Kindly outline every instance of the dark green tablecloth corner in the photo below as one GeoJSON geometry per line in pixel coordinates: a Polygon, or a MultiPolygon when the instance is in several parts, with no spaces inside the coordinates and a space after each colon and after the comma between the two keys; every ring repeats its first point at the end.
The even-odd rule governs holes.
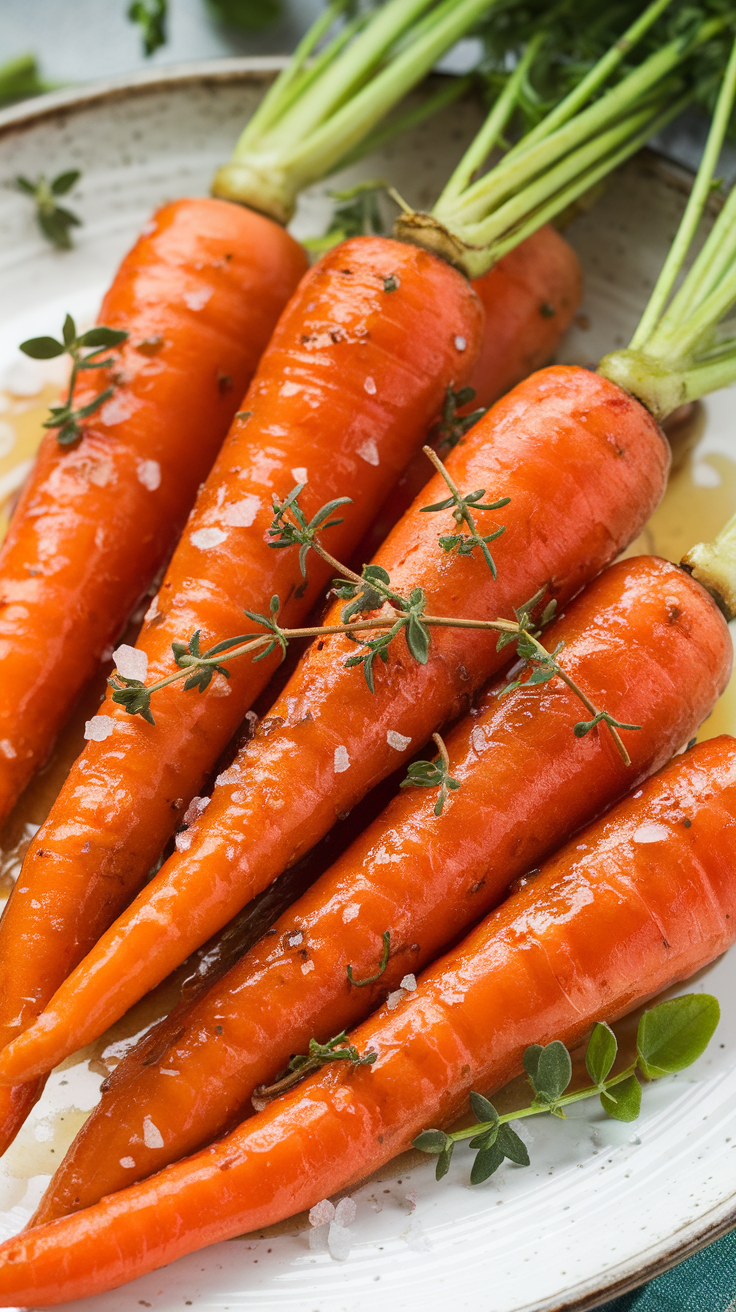
{"type": "Polygon", "coordinates": [[[601,1307],[598,1312],[736,1312],[736,1231],[733,1231],[672,1269],[657,1277],[648,1284],[601,1307]]]}

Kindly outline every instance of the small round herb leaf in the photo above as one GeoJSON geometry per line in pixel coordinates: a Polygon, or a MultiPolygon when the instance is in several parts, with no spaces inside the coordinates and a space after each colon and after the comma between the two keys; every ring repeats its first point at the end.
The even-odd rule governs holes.
{"type": "Polygon", "coordinates": [[[470,1103],[473,1114],[478,1122],[482,1124],[488,1123],[497,1124],[499,1119],[497,1111],[491,1102],[482,1095],[474,1091],[470,1092],[470,1103]]]}
{"type": "Polygon", "coordinates": [[[569,1053],[562,1042],[556,1040],[544,1047],[539,1055],[536,1073],[535,1084],[538,1092],[546,1095],[549,1099],[554,1100],[560,1097],[564,1092],[572,1077],[572,1066],[569,1053]]]}
{"type": "Polygon", "coordinates": [[[55,195],[62,195],[71,190],[82,174],[77,170],[71,170],[60,174],[51,181],[50,188],[51,192],[55,195]]]}
{"type": "Polygon", "coordinates": [[[123,330],[115,330],[105,326],[97,326],[87,331],[77,339],[77,344],[82,347],[112,347],[126,340],[128,333],[123,330]]]}
{"type": "Polygon", "coordinates": [[[634,1073],[624,1081],[616,1085],[609,1091],[600,1093],[601,1106],[610,1117],[627,1123],[634,1120],[639,1116],[641,1106],[642,1088],[634,1073]]]}
{"type": "Polygon", "coordinates": [[[55,339],[47,335],[22,342],[19,349],[30,358],[42,360],[55,358],[65,353],[66,347],[55,339]]]}
{"type": "Polygon", "coordinates": [[[504,1153],[496,1143],[489,1148],[479,1150],[475,1158],[471,1169],[470,1178],[470,1184],[479,1184],[485,1181],[497,1170],[504,1160],[504,1153]]]}
{"type": "Polygon", "coordinates": [[[502,1124],[499,1129],[497,1144],[505,1157],[519,1165],[526,1166],[530,1165],[530,1160],[527,1148],[520,1136],[506,1124],[502,1124]]]}
{"type": "Polygon", "coordinates": [[[433,1154],[440,1154],[446,1150],[450,1142],[448,1135],[442,1131],[434,1129],[429,1129],[419,1134],[413,1142],[413,1146],[422,1152],[433,1154]]]}
{"type": "Polygon", "coordinates": [[[644,1013],[639,1023],[637,1045],[641,1070],[651,1079],[677,1072],[689,1066],[702,1054],[714,1033],[720,1017],[720,1008],[716,998],[706,994],[689,994],[665,1002],[644,1013]]]}
{"type": "Polygon", "coordinates": [[[436,1180],[439,1181],[446,1175],[449,1169],[454,1148],[454,1144],[450,1139],[446,1148],[442,1151],[438,1157],[435,1173],[436,1180]]]}
{"type": "Polygon", "coordinates": [[[537,1075],[540,1057],[543,1050],[542,1045],[536,1044],[529,1046],[525,1051],[523,1057],[523,1065],[535,1091],[537,1088],[537,1075]]]}
{"type": "Polygon", "coordinates": [[[606,1023],[598,1022],[594,1027],[587,1047],[585,1059],[586,1067],[592,1081],[597,1085],[603,1084],[613,1065],[617,1051],[617,1042],[614,1033],[606,1023]]]}

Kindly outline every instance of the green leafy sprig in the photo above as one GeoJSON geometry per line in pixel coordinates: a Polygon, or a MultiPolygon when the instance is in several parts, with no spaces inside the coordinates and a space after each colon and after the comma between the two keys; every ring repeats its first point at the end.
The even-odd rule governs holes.
{"type": "Polygon", "coordinates": [[[440,420],[434,425],[429,434],[432,445],[437,452],[445,453],[454,448],[471,427],[482,418],[487,408],[478,408],[466,415],[460,415],[459,411],[475,399],[475,388],[467,386],[455,391],[451,384],[447,389],[440,420]]]}
{"type": "Polygon", "coordinates": [[[35,204],[37,222],[44,236],[58,249],[67,250],[72,248],[71,229],[75,226],[81,226],[82,221],[74,212],[59,204],[58,198],[69,193],[81,176],[80,170],[68,170],[59,174],[50,182],[43,174],[34,181],[21,174],[15,177],[15,187],[32,198],[35,204]]]}
{"type": "Polygon", "coordinates": [[[478,533],[473,512],[482,511],[495,511],[509,504],[510,498],[505,497],[491,503],[482,503],[481,498],[486,495],[486,489],[482,488],[465,495],[461,494],[436,452],[426,444],[423,450],[445,481],[452,495],[443,501],[422,508],[422,513],[436,513],[454,507],[452,514],[458,526],[465,524],[470,530],[468,534],[461,532],[439,536],[439,544],[446,553],[456,552],[462,556],[471,556],[476,546],[480,549],[495,581],[497,575],[496,566],[487,544],[495,540],[505,532],[505,527],[501,527],[491,534],[482,536],[478,533]]]}
{"type": "Polygon", "coordinates": [[[362,980],[356,980],[353,975],[353,970],[350,964],[347,967],[347,976],[350,984],[358,988],[367,986],[377,981],[386,969],[388,963],[390,952],[390,931],[386,930],[382,935],[383,948],[381,958],[376,973],[362,980]]]}
{"type": "MultiPolygon", "coordinates": [[[[202,653],[199,630],[188,641],[171,644],[178,670],[149,686],[114,673],[109,682],[113,699],[131,714],[142,714],[151,722],[150,695],[168,685],[185,677],[185,690],[197,687],[203,692],[216,671],[230,677],[218,658],[225,656],[230,660],[249,653],[254,660],[263,659],[279,647],[283,658],[290,640],[342,634],[365,649],[345,662],[346,669],[362,665],[368,688],[374,693],[374,667],[377,659],[387,663],[390,644],[403,632],[410,655],[422,665],[428,661],[432,627],[470,628],[499,633],[499,647],[516,641],[518,654],[526,661],[537,662],[541,673],[534,671],[528,683],[545,682],[557,674],[575,694],[593,718],[575,729],[578,737],[600,723],[606,724],[626,765],[631,762],[617,729],[639,727],[622,725],[607,712],[599,710],[556,661],[560,648],[551,654],[537,638],[542,626],[552,619],[557,603],[549,602],[537,623],[532,618],[544,595],[544,588],[515,612],[516,620],[478,620],[431,615],[426,612],[427,600],[422,588],[412,588],[407,598],[393,589],[388,572],[380,565],[365,565],[360,575],[345,566],[327,551],[316,534],[343,521],[329,519],[337,507],[350,501],[347,497],[327,502],[309,522],[297,503],[303,484],[298,484],[283,502],[274,501],[275,517],[269,530],[272,547],[299,546],[302,572],[310,549],[335,570],[334,593],[347,602],[340,614],[341,624],[287,630],[278,624],[280,598],[272,596],[269,617],[246,611],[247,617],[260,626],[260,631],[227,639],[202,653]]],[[[420,774],[440,785],[442,806],[449,789],[458,785],[448,777],[440,779],[430,763],[418,763],[430,768],[429,775],[423,769],[409,782],[418,783],[420,774]]],[[[437,456],[431,451],[431,457],[455,497],[467,504],[437,456]]]]}
{"type": "Polygon", "coordinates": [[[441,816],[449,791],[460,789],[460,782],[452,777],[449,771],[450,767],[449,756],[445,743],[439,733],[434,733],[432,737],[440,755],[433,761],[422,760],[411,763],[408,768],[407,776],[400,784],[401,788],[412,786],[429,788],[438,787],[440,791],[434,807],[435,816],[441,816]]]}
{"type": "Polygon", "coordinates": [[[606,1115],[626,1123],[635,1120],[640,1113],[642,1094],[638,1073],[650,1081],[684,1070],[704,1052],[718,1024],[721,1009],[715,997],[705,994],[689,994],[664,1002],[644,1012],[638,1026],[636,1059],[618,1074],[610,1075],[617,1055],[617,1039],[606,1022],[596,1022],[586,1049],[585,1064],[593,1084],[566,1094],[572,1078],[572,1062],[567,1048],[558,1039],[546,1045],[532,1044],[524,1053],[523,1064],[534,1095],[529,1106],[501,1115],[487,1098],[476,1092],[470,1093],[470,1102],[477,1124],[459,1131],[425,1130],[414,1141],[414,1147],[437,1157],[436,1177],[438,1181],[447,1173],[456,1144],[467,1140],[476,1153],[469,1178],[473,1185],[487,1180],[507,1158],[520,1165],[529,1165],[527,1147],[507,1123],[514,1120],[545,1113],[564,1119],[567,1106],[597,1096],[606,1115]]]}
{"type": "Polygon", "coordinates": [[[150,57],[156,50],[166,43],[167,33],[168,4],[167,0],[134,0],[129,6],[127,12],[128,19],[140,27],[143,40],[143,46],[146,57],[150,57]]]}
{"type": "Polygon", "coordinates": [[[341,203],[335,207],[326,233],[321,237],[303,239],[303,245],[314,254],[321,254],[353,236],[382,235],[385,229],[378,201],[379,194],[385,190],[386,184],[379,180],[368,180],[347,189],[330,192],[330,196],[341,203]]]}
{"type": "Polygon", "coordinates": [[[377,1052],[370,1050],[361,1056],[353,1044],[348,1043],[346,1030],[322,1044],[310,1038],[308,1054],[296,1055],[291,1058],[285,1072],[272,1085],[260,1085],[254,1089],[253,1098],[260,1101],[269,1101],[292,1088],[309,1074],[332,1062],[347,1062],[353,1069],[363,1065],[370,1065],[377,1060],[377,1052]]]}
{"type": "Polygon", "coordinates": [[[78,409],[73,409],[73,395],[78,375],[81,371],[105,368],[114,363],[113,358],[97,359],[101,354],[119,345],[128,338],[127,332],[103,326],[97,326],[78,336],[74,319],[67,313],[62,332],[63,342],[47,336],[27,340],[20,344],[20,350],[32,359],[47,360],[69,353],[73,362],[66,399],[62,405],[50,407],[50,417],[42,423],[45,428],[57,429],[57,440],[62,447],[72,445],[82,436],[79,421],[93,414],[113,395],[114,387],[110,385],[90,402],[78,409]]]}

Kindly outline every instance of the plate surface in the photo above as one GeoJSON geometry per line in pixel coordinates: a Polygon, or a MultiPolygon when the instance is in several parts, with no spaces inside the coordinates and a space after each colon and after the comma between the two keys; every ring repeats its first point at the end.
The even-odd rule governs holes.
{"type": "MultiPolygon", "coordinates": [[[[714,992],[724,1004],[724,1019],[710,1050],[691,1070],[646,1089],[642,1116],[632,1127],[604,1119],[591,1103],[576,1107],[566,1123],[522,1122],[533,1163],[527,1170],[507,1165],[482,1188],[468,1188],[469,1158],[458,1152],[446,1181],[433,1183],[433,1162],[408,1154],[351,1194],[357,1204],[351,1252],[342,1262],[309,1244],[309,1228],[302,1216],[263,1236],[248,1236],[198,1253],[118,1291],[69,1307],[90,1312],[126,1312],[139,1306],[174,1312],[190,1305],[202,1312],[258,1306],[259,1312],[374,1312],[378,1299],[386,1312],[482,1308],[486,1312],[547,1312],[561,1308],[589,1308],[676,1260],[736,1221],[736,1014],[728,1002],[736,995],[736,951],[732,951],[686,987],[714,992]]],[[[0,386],[0,512],[27,473],[47,405],[60,381],[56,366],[26,362],[16,344],[28,336],[58,332],[65,312],[90,323],[116,265],[155,205],[178,195],[206,193],[213,170],[225,157],[278,61],[224,60],[211,65],[144,75],[78,93],[59,93],[0,115],[0,386]],[[19,171],[32,176],[76,167],[84,174],[70,202],[85,220],[73,252],[54,253],[35,231],[27,199],[5,186],[19,171]]],[[[585,303],[559,359],[586,365],[629,339],[683,207],[688,178],[646,154],[622,169],[600,203],[573,220],[567,234],[582,256],[588,278],[585,303]]],[[[143,1003],[101,1041],[53,1074],[42,1101],[0,1166],[0,1237],[11,1235],[25,1222],[70,1140],[97,1099],[100,1080],[162,1005],[143,1003]]],[[[710,537],[736,507],[736,390],[712,396],[690,431],[698,446],[685,452],[662,506],[632,550],[656,550],[676,560],[693,541],[710,537]]],[[[394,146],[329,181],[332,188],[366,177],[386,177],[416,206],[429,206],[478,122],[477,106],[463,102],[394,146]]],[[[5,832],[0,892],[10,886],[23,842],[41,821],[64,761],[60,756],[45,783],[26,797],[5,832]]],[[[304,196],[292,230],[299,236],[321,234],[332,206],[321,186],[304,196]]],[[[700,736],[736,729],[736,691],[733,684],[700,736]]],[[[69,760],[80,747],[75,725],[63,744],[69,760]]],[[[502,1098],[520,1096],[512,1085],[502,1098]]]]}

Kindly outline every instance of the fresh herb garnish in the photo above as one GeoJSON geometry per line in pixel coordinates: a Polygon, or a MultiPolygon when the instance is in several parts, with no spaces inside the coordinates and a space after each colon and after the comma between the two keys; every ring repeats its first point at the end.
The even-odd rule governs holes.
{"type": "Polygon", "coordinates": [[[168,0],[133,0],[127,11],[127,18],[140,27],[143,40],[144,53],[148,58],[159,48],[166,43],[167,37],[168,0]]]}
{"type": "Polygon", "coordinates": [[[617,1053],[617,1039],[605,1022],[596,1022],[586,1049],[585,1066],[593,1084],[566,1094],[572,1075],[572,1062],[567,1048],[558,1039],[544,1046],[536,1044],[527,1048],[522,1061],[535,1097],[527,1107],[501,1115],[485,1096],[471,1091],[470,1102],[477,1125],[449,1133],[435,1129],[423,1131],[414,1141],[414,1146],[422,1151],[437,1156],[436,1177],[439,1181],[448,1171],[455,1145],[468,1139],[476,1154],[470,1177],[471,1184],[481,1183],[496,1171],[505,1158],[523,1166],[530,1164],[526,1145],[508,1125],[510,1121],[546,1112],[564,1120],[566,1106],[598,1095],[603,1110],[612,1118],[629,1123],[639,1117],[643,1089],[636,1072],[651,1080],[680,1071],[691,1065],[705,1050],[718,1024],[721,1009],[715,997],[705,994],[690,994],[664,1002],[643,1013],[638,1027],[636,1060],[622,1071],[610,1077],[617,1053]]]}
{"type": "Polygon", "coordinates": [[[356,1048],[347,1042],[347,1033],[343,1031],[324,1044],[310,1038],[308,1055],[296,1055],[291,1058],[285,1073],[272,1084],[258,1086],[254,1089],[253,1098],[257,1100],[269,1101],[290,1089],[309,1074],[332,1062],[348,1062],[352,1069],[364,1065],[371,1065],[377,1058],[377,1053],[371,1050],[361,1056],[356,1048]]]}
{"type": "Polygon", "coordinates": [[[58,429],[57,440],[62,447],[72,445],[82,436],[79,421],[93,414],[113,395],[114,387],[110,385],[84,406],[73,410],[73,394],[78,375],[81,371],[103,368],[115,363],[112,358],[98,359],[99,355],[119,345],[128,338],[127,332],[103,326],[97,326],[78,336],[74,319],[68,313],[63,326],[63,342],[48,336],[30,339],[20,344],[20,350],[32,359],[45,360],[55,358],[67,353],[71,356],[72,366],[66,400],[62,405],[50,407],[50,417],[42,423],[44,428],[58,429]]]}
{"type": "Polygon", "coordinates": [[[475,389],[468,386],[455,391],[451,384],[447,390],[441,417],[429,434],[432,445],[439,452],[446,452],[454,448],[466,433],[486,412],[486,408],[478,408],[465,416],[457,413],[475,398],[475,389]]]}
{"type": "Polygon", "coordinates": [[[408,768],[407,776],[400,784],[401,788],[412,786],[423,787],[439,787],[439,795],[434,807],[434,814],[440,817],[449,791],[460,789],[461,783],[449,774],[449,755],[445,744],[439,733],[434,733],[432,737],[440,755],[433,761],[422,760],[411,763],[408,768]]]}
{"type": "MultiPolygon", "coordinates": [[[[316,254],[322,254],[351,237],[383,234],[385,228],[378,202],[378,195],[386,189],[386,184],[379,180],[360,182],[352,188],[328,193],[332,198],[343,203],[335,207],[328,229],[322,237],[309,238],[302,240],[306,248],[316,254]]],[[[384,282],[384,291],[396,290],[396,279],[392,285],[386,286],[387,278],[384,282]]]]}
{"type": "Polygon", "coordinates": [[[505,497],[491,503],[482,503],[481,498],[487,494],[484,488],[462,496],[434,450],[425,445],[424,452],[444,479],[452,493],[450,497],[438,503],[421,508],[423,513],[436,513],[454,506],[453,517],[459,526],[465,523],[470,530],[469,534],[459,533],[440,536],[438,540],[444,552],[449,553],[456,551],[459,556],[471,556],[476,546],[480,549],[495,581],[497,574],[496,566],[487,545],[505,533],[503,525],[491,534],[482,537],[477,531],[473,511],[494,511],[508,504],[511,498],[505,497]]]}
{"type": "Polygon", "coordinates": [[[73,188],[81,175],[80,170],[68,170],[59,174],[49,182],[45,176],[41,175],[34,181],[22,175],[15,177],[15,185],[17,189],[32,197],[36,207],[36,219],[42,232],[57,249],[67,250],[72,247],[71,230],[74,226],[81,226],[82,220],[74,213],[58,203],[58,197],[65,195],[73,188]]]}
{"type": "Polygon", "coordinates": [[[390,933],[387,929],[382,935],[383,947],[381,959],[376,973],[362,980],[356,980],[353,975],[352,966],[347,965],[347,976],[350,984],[356,987],[364,987],[377,981],[385,970],[388,963],[390,952],[390,933]]]}

